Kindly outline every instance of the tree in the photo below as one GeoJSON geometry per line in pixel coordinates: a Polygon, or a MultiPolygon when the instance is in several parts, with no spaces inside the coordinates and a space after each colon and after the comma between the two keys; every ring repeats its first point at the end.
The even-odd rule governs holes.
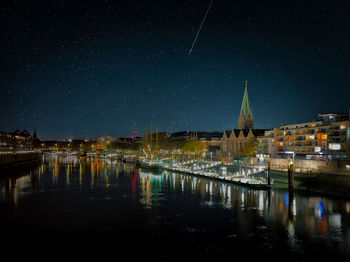
{"type": "Polygon", "coordinates": [[[249,139],[248,140],[244,145],[243,148],[240,149],[238,153],[240,157],[244,157],[249,158],[254,155],[257,149],[258,145],[257,146],[257,141],[255,137],[253,137],[249,139]]]}
{"type": "MultiPolygon", "coordinates": [[[[258,146],[257,141],[255,137],[253,137],[249,139],[248,140],[244,145],[243,148],[241,148],[238,152],[239,156],[242,158],[247,158],[247,160],[256,153],[258,146]]],[[[245,165],[247,168],[247,162],[249,161],[245,161],[245,165]]]]}
{"type": "Polygon", "coordinates": [[[201,153],[203,152],[205,148],[203,144],[199,141],[197,140],[193,140],[188,142],[182,147],[182,151],[193,153],[201,153]]]}

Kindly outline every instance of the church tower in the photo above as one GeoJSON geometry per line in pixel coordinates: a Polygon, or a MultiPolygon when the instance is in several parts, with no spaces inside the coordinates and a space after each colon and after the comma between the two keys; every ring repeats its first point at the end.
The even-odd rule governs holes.
{"type": "Polygon", "coordinates": [[[247,85],[248,81],[246,79],[245,84],[245,89],[241,107],[240,113],[238,121],[238,128],[241,129],[253,129],[254,127],[254,122],[248,96],[247,85]]]}

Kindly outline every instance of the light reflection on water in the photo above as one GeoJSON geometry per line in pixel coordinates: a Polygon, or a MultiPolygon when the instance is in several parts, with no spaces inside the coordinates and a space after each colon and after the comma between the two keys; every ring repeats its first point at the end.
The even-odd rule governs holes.
{"type": "Polygon", "coordinates": [[[83,160],[73,157],[51,157],[47,161],[35,170],[17,176],[3,177],[0,181],[0,210],[17,210],[21,208],[19,204],[22,198],[29,198],[36,194],[53,191],[71,191],[75,192],[84,191],[103,190],[111,193],[109,199],[118,193],[120,188],[124,188],[123,197],[129,198],[134,202],[140,204],[147,210],[156,210],[179,201],[185,205],[189,202],[203,208],[211,209],[216,208],[234,211],[237,216],[233,223],[237,224],[238,229],[236,233],[248,238],[251,233],[249,228],[254,227],[261,231],[265,231],[274,227],[284,229],[288,237],[288,244],[291,250],[300,250],[301,240],[312,239],[308,241],[335,243],[339,252],[349,253],[350,232],[349,228],[350,202],[348,201],[318,196],[296,194],[292,196],[287,192],[282,190],[258,191],[221,182],[165,171],[158,173],[139,169],[135,165],[99,159],[83,160]]]}

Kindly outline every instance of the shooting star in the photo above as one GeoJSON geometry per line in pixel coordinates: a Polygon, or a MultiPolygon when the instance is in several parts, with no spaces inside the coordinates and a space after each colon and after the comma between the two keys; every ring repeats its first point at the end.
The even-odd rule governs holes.
{"type": "Polygon", "coordinates": [[[188,58],[190,56],[193,48],[197,40],[199,34],[206,18],[212,4],[213,0],[211,0],[208,7],[204,17],[201,23],[196,35],[191,47],[188,54],[188,58]]]}

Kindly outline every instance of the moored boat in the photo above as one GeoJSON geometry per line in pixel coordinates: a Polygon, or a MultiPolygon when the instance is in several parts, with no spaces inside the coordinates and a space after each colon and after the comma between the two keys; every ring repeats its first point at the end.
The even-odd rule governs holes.
{"type": "Polygon", "coordinates": [[[142,168],[156,170],[161,170],[163,169],[163,165],[162,165],[161,161],[146,159],[142,159],[140,162],[141,169],[142,168]]]}

